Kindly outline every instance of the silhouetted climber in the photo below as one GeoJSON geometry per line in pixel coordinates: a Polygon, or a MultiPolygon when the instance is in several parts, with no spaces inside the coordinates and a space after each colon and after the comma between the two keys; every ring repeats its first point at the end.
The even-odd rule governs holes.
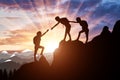
{"type": "Polygon", "coordinates": [[[88,36],[89,32],[88,25],[87,21],[83,20],[82,21],[80,17],[78,17],[77,16],[76,21],[81,25],[82,29],[79,33],[77,40],[79,40],[79,38],[81,34],[81,33],[85,32],[86,38],[85,44],[86,43],[88,42],[88,36]]]}
{"type": "Polygon", "coordinates": [[[46,32],[42,34],[41,31],[38,31],[36,36],[33,38],[33,42],[35,46],[34,49],[34,60],[37,61],[36,56],[38,49],[39,48],[41,48],[42,49],[41,54],[42,55],[43,55],[44,47],[40,45],[41,37],[46,34],[49,30],[46,31],[46,32]]]}
{"type": "Polygon", "coordinates": [[[104,26],[103,30],[102,31],[101,35],[110,35],[112,33],[109,31],[109,27],[108,26],[104,26]]]}
{"type": "Polygon", "coordinates": [[[71,26],[69,22],[73,22],[74,21],[69,21],[66,17],[62,18],[61,19],[58,15],[56,18],[55,16],[55,20],[59,22],[58,23],[54,25],[51,29],[51,30],[56,27],[60,22],[62,24],[66,27],[64,39],[62,40],[65,40],[67,36],[68,33],[69,39],[71,42],[71,35],[70,34],[71,26]]]}

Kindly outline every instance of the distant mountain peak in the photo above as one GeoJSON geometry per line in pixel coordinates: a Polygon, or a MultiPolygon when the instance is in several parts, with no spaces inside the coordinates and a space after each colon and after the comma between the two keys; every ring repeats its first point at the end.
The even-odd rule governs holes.
{"type": "Polygon", "coordinates": [[[8,54],[8,52],[4,50],[5,51],[0,52],[3,54],[8,54]]]}
{"type": "Polygon", "coordinates": [[[3,61],[5,62],[11,62],[13,60],[9,59],[7,60],[3,61]]]}
{"type": "Polygon", "coordinates": [[[10,58],[16,56],[16,53],[15,53],[11,55],[10,58]]]}
{"type": "Polygon", "coordinates": [[[22,51],[22,53],[31,52],[33,51],[29,49],[26,49],[22,51]]]}

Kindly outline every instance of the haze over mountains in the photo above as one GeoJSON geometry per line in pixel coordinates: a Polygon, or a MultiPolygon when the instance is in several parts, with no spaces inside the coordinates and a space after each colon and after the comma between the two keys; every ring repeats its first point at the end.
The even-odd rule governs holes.
{"type": "MultiPolygon", "coordinates": [[[[3,69],[1,70],[6,69],[9,70],[7,71],[17,69],[22,65],[26,63],[29,63],[34,61],[33,55],[33,51],[28,49],[25,50],[20,52],[21,51],[16,52],[18,51],[11,51],[13,52],[5,51],[1,51],[0,54],[0,69],[3,69]]],[[[45,55],[47,59],[50,64],[52,63],[52,55],[46,54],[45,55]]],[[[38,60],[40,57],[39,55],[38,57],[39,53],[37,56],[38,60]]]]}

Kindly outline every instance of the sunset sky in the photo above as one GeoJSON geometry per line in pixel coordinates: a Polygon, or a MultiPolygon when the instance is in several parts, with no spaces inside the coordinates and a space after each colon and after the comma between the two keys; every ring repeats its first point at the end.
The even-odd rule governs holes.
{"type": "MultiPolygon", "coordinates": [[[[32,41],[34,36],[35,36],[37,31],[42,31],[43,34],[47,29],[50,29],[55,23],[56,25],[55,17],[58,16],[62,17],[66,17],[71,21],[75,21],[76,19],[76,17],[81,17],[81,19],[86,20],[88,23],[90,32],[89,35],[89,41],[94,37],[99,34],[104,26],[108,26],[111,31],[116,21],[120,19],[120,0],[0,0],[0,50],[16,50],[33,49],[34,46],[32,41]]],[[[64,36],[65,27],[62,26],[64,25],[59,24],[59,26],[58,26],[52,30],[49,31],[46,35],[42,37],[41,45],[42,45],[46,47],[46,49],[50,48],[52,46],[56,47],[63,38],[64,36]]],[[[78,33],[81,29],[80,25],[75,23],[71,23],[72,28],[71,30],[72,40],[74,40],[77,38],[78,34],[78,33]]],[[[85,41],[84,32],[80,38],[81,41],[85,41]]]]}

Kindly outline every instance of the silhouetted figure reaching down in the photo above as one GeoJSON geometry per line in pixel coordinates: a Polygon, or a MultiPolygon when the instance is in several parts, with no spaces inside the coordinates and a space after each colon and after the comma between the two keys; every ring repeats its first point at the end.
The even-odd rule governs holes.
{"type": "Polygon", "coordinates": [[[55,20],[59,22],[58,23],[54,25],[51,29],[55,28],[60,22],[62,24],[66,27],[64,39],[62,40],[65,40],[67,36],[68,33],[69,39],[71,42],[71,35],[70,34],[71,26],[69,22],[73,22],[74,21],[69,21],[66,17],[62,18],[61,19],[58,15],[56,18],[55,16],[55,20]]]}
{"type": "Polygon", "coordinates": [[[85,32],[86,38],[85,44],[86,43],[88,42],[88,36],[89,32],[88,25],[87,21],[83,20],[82,21],[80,17],[78,17],[77,16],[76,21],[81,25],[82,29],[79,33],[77,40],[79,40],[79,38],[81,34],[81,33],[85,32]]]}
{"type": "Polygon", "coordinates": [[[35,46],[34,47],[34,60],[37,61],[36,56],[38,49],[39,48],[43,49],[42,50],[40,55],[43,55],[44,47],[40,45],[41,37],[46,34],[49,30],[46,31],[46,32],[42,34],[41,31],[38,31],[36,36],[33,38],[33,42],[35,46]]]}

